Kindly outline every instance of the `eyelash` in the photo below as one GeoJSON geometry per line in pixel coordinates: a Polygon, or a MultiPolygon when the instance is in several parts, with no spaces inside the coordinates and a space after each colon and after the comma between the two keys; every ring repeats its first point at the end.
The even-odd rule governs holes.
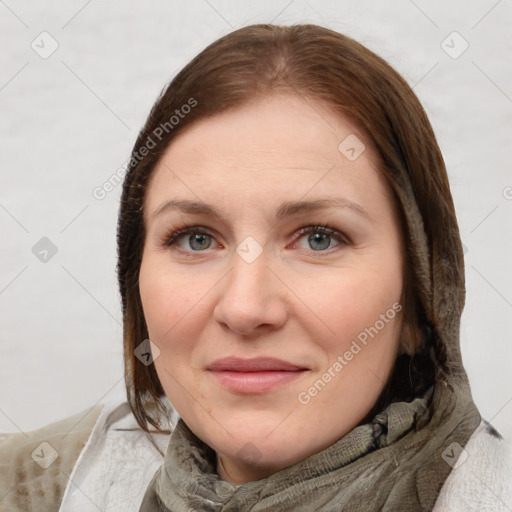
{"type": "MultiPolygon", "coordinates": [[[[208,229],[201,226],[185,226],[177,229],[166,232],[160,241],[162,246],[168,248],[172,247],[182,236],[189,234],[204,234],[214,238],[214,236],[208,229]]],[[[348,237],[347,237],[337,230],[331,227],[327,224],[316,223],[315,225],[306,226],[298,230],[297,233],[299,239],[305,235],[317,232],[333,237],[342,246],[352,245],[348,237]]],[[[333,250],[336,250],[339,246],[332,248],[318,251],[310,250],[310,252],[319,253],[329,253],[333,250]]],[[[190,253],[200,253],[206,251],[183,251],[181,252],[190,253]]]]}

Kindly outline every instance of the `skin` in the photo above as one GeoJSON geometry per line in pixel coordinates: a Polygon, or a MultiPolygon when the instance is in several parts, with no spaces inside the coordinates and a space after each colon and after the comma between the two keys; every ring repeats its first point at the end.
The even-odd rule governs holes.
{"type": "Polygon", "coordinates": [[[144,211],[146,232],[139,286],[150,339],[161,351],[154,363],[165,393],[191,430],[217,452],[217,471],[223,479],[237,484],[266,477],[326,448],[356,426],[375,403],[390,374],[400,346],[404,312],[398,313],[306,405],[298,400],[299,393],[306,391],[346,352],[357,335],[377,321],[395,303],[402,303],[404,256],[402,236],[390,192],[377,167],[378,157],[364,137],[349,121],[318,100],[283,94],[266,97],[192,125],[172,141],[154,170],[146,194],[144,211]],[[205,368],[215,360],[226,356],[279,358],[309,369],[289,384],[256,394],[243,394],[226,389],[205,368]],[[347,207],[330,207],[277,219],[275,213],[282,202],[342,196],[366,209],[371,221],[347,207]],[[159,205],[174,198],[210,203],[224,216],[224,221],[203,213],[189,213],[170,209],[152,217],[159,205]],[[366,150],[352,162],[337,149],[350,133],[365,141],[366,150]],[[168,247],[164,242],[167,233],[187,225],[208,228],[207,236],[195,242],[190,232],[168,247]],[[340,239],[319,234],[320,240],[307,241],[309,234],[298,234],[298,229],[324,222],[339,232],[340,239]],[[264,251],[250,264],[236,252],[236,247],[250,235],[264,251]]]}

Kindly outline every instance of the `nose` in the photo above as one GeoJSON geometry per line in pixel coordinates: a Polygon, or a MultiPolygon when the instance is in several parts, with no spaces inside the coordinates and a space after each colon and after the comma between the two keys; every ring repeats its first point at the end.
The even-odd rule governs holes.
{"type": "Polygon", "coordinates": [[[275,272],[268,265],[264,250],[255,261],[249,262],[235,252],[232,259],[232,269],[222,281],[223,285],[218,290],[219,298],[214,310],[214,319],[224,328],[245,336],[255,335],[259,332],[278,329],[286,322],[288,311],[286,300],[286,288],[282,281],[276,277],[275,272]]]}

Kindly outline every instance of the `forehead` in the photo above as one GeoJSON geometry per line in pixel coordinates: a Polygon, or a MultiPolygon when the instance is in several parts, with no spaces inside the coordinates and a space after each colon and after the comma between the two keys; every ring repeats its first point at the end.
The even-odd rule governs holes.
{"type": "Polygon", "coordinates": [[[232,111],[228,111],[194,123],[172,141],[154,170],[146,192],[145,213],[154,211],[160,202],[175,195],[211,202],[233,200],[233,195],[242,196],[246,202],[265,202],[275,196],[297,199],[309,193],[315,196],[341,192],[355,202],[362,202],[377,194],[389,198],[384,181],[377,168],[378,156],[362,132],[348,120],[318,100],[288,95],[276,95],[254,101],[232,111]],[[356,158],[345,151],[354,147],[356,158]]]}

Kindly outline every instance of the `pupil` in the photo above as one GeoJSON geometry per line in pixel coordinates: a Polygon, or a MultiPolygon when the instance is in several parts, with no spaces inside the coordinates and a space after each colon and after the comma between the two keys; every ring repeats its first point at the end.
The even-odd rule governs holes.
{"type": "Polygon", "coordinates": [[[209,247],[210,243],[209,243],[205,246],[203,245],[208,235],[202,234],[196,234],[191,236],[193,238],[188,240],[191,241],[191,246],[192,248],[201,249],[205,249],[209,247]],[[195,246],[196,243],[199,243],[199,246],[195,246]]]}
{"type": "Polygon", "coordinates": [[[317,234],[310,235],[308,238],[309,242],[314,244],[315,243],[320,243],[321,247],[317,247],[316,249],[313,247],[314,250],[326,249],[329,245],[330,239],[329,235],[324,234],[320,233],[315,233],[317,234]],[[322,237],[324,237],[323,241],[325,242],[322,245],[322,237]]]}

